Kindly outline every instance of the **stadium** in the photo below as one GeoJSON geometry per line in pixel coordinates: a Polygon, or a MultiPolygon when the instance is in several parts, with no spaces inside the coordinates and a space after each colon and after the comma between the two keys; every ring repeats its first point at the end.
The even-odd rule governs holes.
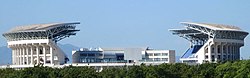
{"type": "Polygon", "coordinates": [[[62,49],[56,44],[61,40],[71,36],[76,35],[76,32],[81,30],[76,29],[76,25],[81,23],[79,22],[72,22],[70,23],[56,23],[40,24],[36,24],[24,26],[18,26],[14,28],[3,34],[3,35],[7,40],[8,47],[12,49],[12,65],[6,65],[0,67],[2,68],[20,68],[33,67],[39,65],[47,66],[52,67],[77,66],[92,66],[99,70],[102,70],[102,67],[113,66],[128,66],[139,65],[142,63],[157,65],[164,63],[175,63],[175,50],[158,50],[146,48],[98,48],[92,49],[82,48],[78,50],[72,50],[72,59],[73,63],[67,63],[69,59],[62,49]]]}
{"type": "Polygon", "coordinates": [[[73,22],[71,23],[56,23],[42,24],[38,24],[23,26],[18,26],[3,34],[3,36],[7,39],[8,47],[12,49],[12,61],[13,67],[21,67],[32,66],[40,64],[45,65],[61,65],[67,63],[68,59],[68,58],[62,50],[57,46],[57,42],[65,38],[69,37],[73,35],[76,35],[76,32],[80,30],[74,29],[76,28],[76,24],[80,24],[80,22],[73,22]]]}
{"type": "Polygon", "coordinates": [[[213,63],[223,62],[228,61],[240,60],[240,48],[245,45],[244,44],[244,39],[248,34],[248,32],[242,30],[238,27],[229,25],[218,24],[202,23],[185,22],[181,22],[181,24],[185,25],[185,29],[171,29],[169,30],[173,32],[173,35],[177,35],[189,41],[191,45],[186,52],[182,55],[180,59],[182,63],[195,64],[200,64],[208,62],[213,63]]]}

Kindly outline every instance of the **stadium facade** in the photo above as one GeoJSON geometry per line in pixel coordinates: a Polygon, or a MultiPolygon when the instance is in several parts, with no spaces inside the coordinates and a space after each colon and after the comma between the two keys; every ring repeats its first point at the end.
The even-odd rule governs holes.
{"type": "Polygon", "coordinates": [[[175,63],[175,51],[173,50],[160,50],[150,49],[147,47],[143,48],[89,48],[91,49],[86,48],[82,48],[79,50],[72,51],[72,57],[73,63],[111,63],[137,63],[142,64],[140,63],[149,64],[153,64],[155,65],[165,63],[175,63]]]}
{"type": "Polygon", "coordinates": [[[56,23],[42,24],[38,24],[23,26],[18,26],[3,34],[3,36],[7,39],[8,47],[12,49],[12,64],[15,65],[19,66],[24,65],[28,65],[33,66],[38,64],[49,65],[60,65],[65,64],[68,60],[68,58],[62,50],[57,46],[57,42],[67,37],[74,35],[76,35],[76,31],[80,31],[76,29],[75,30],[76,24],[81,24],[78,22],[74,22],[72,23],[56,23]]]}
{"type": "Polygon", "coordinates": [[[180,59],[183,63],[194,64],[200,64],[208,62],[214,63],[221,62],[237,60],[240,60],[240,47],[244,46],[244,39],[248,34],[248,32],[242,30],[238,27],[229,25],[217,24],[201,23],[185,22],[181,22],[181,24],[185,25],[185,29],[170,29],[170,31],[172,31],[174,35],[177,35],[183,38],[188,40],[191,44],[190,48],[182,55],[180,59]]]}
{"type": "Polygon", "coordinates": [[[40,24],[36,24],[24,26],[18,26],[14,28],[3,34],[7,41],[8,47],[12,49],[12,65],[6,65],[0,66],[0,68],[20,68],[33,67],[37,65],[40,65],[53,67],[76,66],[92,66],[100,70],[104,67],[111,66],[126,66],[139,65],[142,63],[157,65],[164,63],[175,63],[175,50],[155,50],[147,48],[104,48],[92,49],[82,48],[77,51],[72,51],[73,64],[67,64],[68,58],[65,53],[61,50],[59,46],[57,46],[57,42],[61,40],[71,36],[76,35],[76,32],[81,30],[76,29],[76,25],[81,23],[79,22],[72,22],[70,23],[56,23],[40,24]]]}

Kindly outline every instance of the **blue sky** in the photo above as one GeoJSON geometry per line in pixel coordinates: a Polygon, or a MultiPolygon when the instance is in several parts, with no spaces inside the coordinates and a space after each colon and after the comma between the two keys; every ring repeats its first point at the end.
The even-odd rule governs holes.
{"type": "MultiPolygon", "coordinates": [[[[0,0],[0,32],[1,34],[16,26],[23,25],[35,24],[40,23],[63,22],[79,21],[82,23],[76,27],[82,31],[77,33],[77,36],[71,37],[63,40],[58,43],[67,44],[72,44],[81,47],[144,47],[148,46],[152,48],[159,49],[171,49],[176,50],[176,54],[180,56],[188,49],[189,45],[188,41],[184,39],[177,36],[172,35],[168,30],[169,29],[184,28],[179,22],[187,21],[190,22],[200,22],[213,23],[234,25],[238,26],[244,30],[250,32],[250,0],[211,0],[207,1],[197,0],[132,0],[91,0],[87,1],[83,0],[18,0],[0,0]]],[[[249,54],[250,48],[248,35],[245,41],[245,46],[241,48],[241,55],[245,58],[249,58],[249,54]]],[[[0,46],[7,45],[6,40],[0,35],[0,46]]]]}

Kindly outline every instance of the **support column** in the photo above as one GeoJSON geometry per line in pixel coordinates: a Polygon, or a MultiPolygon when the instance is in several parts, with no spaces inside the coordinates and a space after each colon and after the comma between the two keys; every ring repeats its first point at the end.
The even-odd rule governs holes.
{"type": "Polygon", "coordinates": [[[236,60],[235,57],[235,50],[236,48],[234,44],[233,56],[233,59],[236,60]]]}
{"type": "MultiPolygon", "coordinates": [[[[237,56],[239,60],[241,59],[240,54],[240,45],[237,45],[237,56]]],[[[243,59],[242,58],[242,60],[243,60],[243,59]]]]}
{"type": "Polygon", "coordinates": [[[16,46],[15,51],[15,65],[17,65],[17,58],[18,54],[17,56],[18,51],[16,46]]]}
{"type": "Polygon", "coordinates": [[[228,53],[227,55],[228,51],[228,47],[226,42],[225,47],[225,54],[224,52],[225,58],[224,56],[225,60],[223,61],[227,61],[227,57],[228,53]]]}
{"type": "Polygon", "coordinates": [[[227,47],[227,59],[230,60],[231,60],[231,47],[230,43],[227,47]]]}
{"type": "Polygon", "coordinates": [[[221,57],[222,63],[224,60],[224,48],[225,44],[223,42],[221,45],[221,57]]]}
{"type": "Polygon", "coordinates": [[[233,56],[234,50],[234,46],[232,44],[231,49],[231,60],[234,60],[233,56]]]}
{"type": "Polygon", "coordinates": [[[21,51],[21,65],[23,65],[23,54],[24,56],[23,51],[24,50],[22,46],[21,51]]]}
{"type": "Polygon", "coordinates": [[[23,47],[23,49],[22,54],[23,52],[22,59],[23,57],[22,61],[22,65],[25,65],[25,47],[23,47]]]}
{"type": "MultiPolygon", "coordinates": [[[[223,43],[221,42],[218,44],[221,46],[217,47],[221,49],[219,49],[220,53],[219,52],[217,56],[219,59],[218,59],[221,63],[222,61],[223,54],[222,56],[223,52],[223,43]],[[220,55],[220,58],[219,57],[220,55]]],[[[218,61],[217,60],[217,62],[218,62],[218,61]]]]}
{"type": "Polygon", "coordinates": [[[18,46],[17,51],[17,65],[20,65],[20,48],[18,46]]]}
{"type": "Polygon", "coordinates": [[[17,47],[15,47],[15,64],[13,65],[17,65],[17,47]]]}
{"type": "Polygon", "coordinates": [[[34,64],[33,61],[34,61],[33,56],[33,46],[31,44],[30,48],[31,52],[31,63],[29,64],[33,65],[34,64]]]}
{"type": "Polygon", "coordinates": [[[218,48],[219,42],[216,42],[214,46],[214,62],[217,62],[218,56],[218,48]]]}
{"type": "Polygon", "coordinates": [[[43,54],[44,60],[44,64],[46,64],[46,46],[43,46],[43,54]]]}
{"type": "Polygon", "coordinates": [[[26,46],[26,65],[29,65],[29,48],[30,47],[26,46]]]}
{"type": "Polygon", "coordinates": [[[12,63],[14,66],[15,62],[15,48],[12,48],[12,63]]]}
{"type": "Polygon", "coordinates": [[[236,43],[235,48],[235,55],[234,53],[235,60],[241,60],[239,59],[238,58],[237,54],[238,56],[237,50],[238,48],[236,43]]]}
{"type": "Polygon", "coordinates": [[[231,49],[232,47],[231,52],[231,57],[233,61],[234,59],[234,45],[232,45],[231,49]]]}
{"type": "Polygon", "coordinates": [[[14,65],[16,65],[17,57],[17,48],[15,46],[14,53],[14,65]]]}
{"type": "Polygon", "coordinates": [[[238,51],[238,47],[239,49],[238,45],[236,45],[236,49],[235,52],[236,52],[235,56],[237,60],[240,60],[240,56],[239,58],[238,54],[239,56],[238,51]]]}
{"type": "Polygon", "coordinates": [[[22,52],[23,50],[21,46],[20,49],[20,57],[19,55],[20,61],[20,65],[22,65],[22,52]]]}
{"type": "Polygon", "coordinates": [[[23,59],[22,57],[23,53],[23,48],[21,46],[20,51],[20,57],[19,55],[20,60],[20,64],[21,66],[23,62],[22,58],[23,59]]]}
{"type": "Polygon", "coordinates": [[[38,61],[40,60],[39,55],[39,46],[36,46],[37,56],[37,64],[41,63],[38,61]]]}
{"type": "Polygon", "coordinates": [[[53,49],[51,45],[50,47],[50,55],[51,59],[50,57],[50,63],[53,64],[55,63],[53,63],[54,61],[53,49]]]}
{"type": "Polygon", "coordinates": [[[19,46],[18,51],[18,65],[20,65],[20,61],[22,61],[20,59],[21,51],[19,46]]]}
{"type": "Polygon", "coordinates": [[[21,57],[22,53],[22,48],[19,48],[19,58],[18,56],[19,60],[19,65],[21,65],[22,61],[21,57]]]}
{"type": "Polygon", "coordinates": [[[17,65],[17,47],[15,47],[15,61],[14,65],[17,65]]]}
{"type": "Polygon", "coordinates": [[[211,52],[212,46],[211,48],[212,44],[213,43],[209,43],[208,46],[208,61],[211,62],[211,58],[212,50],[211,52]]]}

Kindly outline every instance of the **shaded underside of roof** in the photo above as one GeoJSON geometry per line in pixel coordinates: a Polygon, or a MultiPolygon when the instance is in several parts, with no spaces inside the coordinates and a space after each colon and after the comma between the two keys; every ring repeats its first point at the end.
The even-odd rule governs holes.
{"type": "Polygon", "coordinates": [[[199,38],[199,39],[203,38],[207,38],[209,36],[207,34],[203,33],[202,33],[199,31],[188,29],[173,29],[169,31],[172,31],[174,35],[180,35],[180,37],[182,33],[183,37],[185,34],[185,36],[189,36],[195,38],[199,38]]]}
{"type": "Polygon", "coordinates": [[[171,29],[170,31],[176,32],[173,34],[177,33],[175,34],[182,34],[195,33],[201,33],[199,31],[186,29],[171,29]]]}

